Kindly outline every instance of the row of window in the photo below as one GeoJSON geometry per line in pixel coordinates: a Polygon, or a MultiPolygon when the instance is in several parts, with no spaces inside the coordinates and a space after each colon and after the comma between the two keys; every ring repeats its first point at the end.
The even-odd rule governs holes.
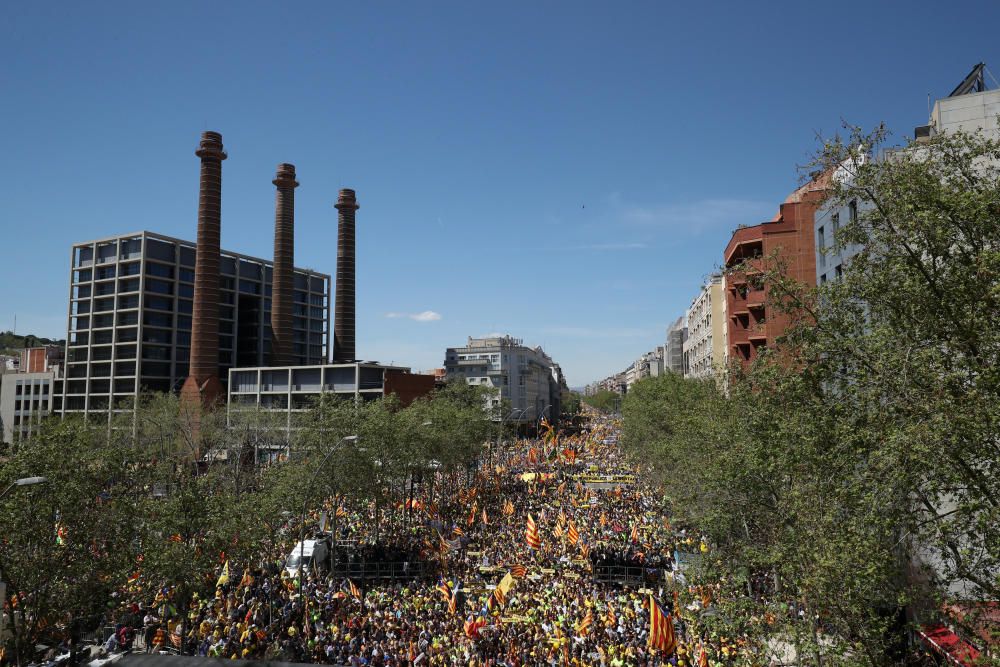
{"type": "MultiPolygon", "coordinates": [[[[98,262],[93,261],[93,249],[89,247],[77,247],[74,252],[74,282],[88,282],[92,279],[101,280],[113,278],[117,271],[121,276],[138,274],[141,261],[127,261],[141,258],[138,238],[122,242],[122,251],[116,256],[113,242],[98,246],[98,262]],[[116,259],[124,263],[113,264],[116,259]]],[[[147,261],[147,274],[174,278],[174,265],[178,264],[178,279],[194,282],[195,252],[193,248],[150,239],[147,242],[147,259],[156,261],[147,261]]],[[[237,274],[236,258],[223,255],[220,259],[220,274],[263,283],[270,285],[273,279],[273,270],[271,266],[240,259],[237,274]]],[[[319,277],[293,273],[293,284],[296,289],[317,292],[325,292],[327,288],[326,279],[319,277]]]]}

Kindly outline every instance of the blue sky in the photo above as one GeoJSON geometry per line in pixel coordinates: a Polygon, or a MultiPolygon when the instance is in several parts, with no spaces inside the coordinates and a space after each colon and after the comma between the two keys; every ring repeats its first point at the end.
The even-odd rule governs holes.
{"type": "Polygon", "coordinates": [[[296,265],[335,273],[336,189],[351,186],[358,194],[358,355],[427,369],[441,364],[445,348],[471,336],[503,331],[541,345],[562,365],[572,386],[615,372],[663,340],[665,327],[687,307],[704,276],[717,266],[732,229],[769,218],[799,177],[819,134],[835,133],[842,119],[867,126],[884,120],[902,138],[927,119],[927,95],[943,97],[982,59],[1000,75],[996,31],[1000,5],[990,2],[882,2],[796,3],[664,2],[396,3],[23,3],[0,18],[0,186],[4,250],[0,270],[0,327],[44,335],[64,337],[70,243],[142,229],[194,239],[199,165],[193,151],[203,129],[220,131],[229,154],[223,173],[223,248],[258,256],[271,254],[275,166],[287,161],[297,166],[296,265]]]}

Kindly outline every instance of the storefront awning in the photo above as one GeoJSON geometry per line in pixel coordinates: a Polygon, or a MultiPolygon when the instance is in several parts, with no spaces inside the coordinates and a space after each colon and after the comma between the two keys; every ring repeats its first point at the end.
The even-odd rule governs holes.
{"type": "Polygon", "coordinates": [[[959,667],[971,667],[980,654],[977,649],[943,625],[927,625],[921,627],[918,632],[925,644],[943,657],[947,659],[948,663],[959,667]]]}

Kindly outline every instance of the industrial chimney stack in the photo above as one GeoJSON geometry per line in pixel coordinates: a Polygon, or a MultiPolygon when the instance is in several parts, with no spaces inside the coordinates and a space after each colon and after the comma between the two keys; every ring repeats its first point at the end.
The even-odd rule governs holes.
{"type": "Polygon", "coordinates": [[[227,156],[223,149],[222,138],[218,132],[203,132],[196,155],[201,159],[201,163],[192,329],[189,368],[189,374],[181,390],[181,402],[188,406],[206,406],[214,404],[222,394],[222,387],[218,377],[218,348],[219,338],[218,315],[220,263],[221,209],[221,163],[227,156]]]}
{"type": "Polygon", "coordinates": [[[352,362],[356,360],[355,340],[355,213],[358,207],[354,190],[341,188],[336,206],[338,210],[338,242],[335,301],[334,349],[333,362],[338,363],[352,362]]]}
{"type": "Polygon", "coordinates": [[[293,315],[294,225],[294,190],[299,184],[295,179],[295,167],[291,164],[283,163],[278,166],[276,176],[272,183],[277,187],[275,214],[274,257],[272,287],[271,320],[272,333],[271,346],[271,365],[280,366],[292,364],[293,350],[293,335],[292,331],[293,315]]]}

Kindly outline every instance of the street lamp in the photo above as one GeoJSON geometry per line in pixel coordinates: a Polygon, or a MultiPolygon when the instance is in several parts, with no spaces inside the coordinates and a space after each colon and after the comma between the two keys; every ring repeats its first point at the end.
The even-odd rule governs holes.
{"type": "Polygon", "coordinates": [[[40,476],[33,476],[18,479],[11,483],[0,495],[0,500],[4,497],[15,487],[34,485],[45,483],[48,481],[46,477],[40,476]]]}
{"type": "Polygon", "coordinates": [[[318,476],[334,452],[338,451],[339,446],[343,443],[348,442],[355,442],[359,439],[357,435],[350,435],[342,438],[333,446],[319,465],[305,488],[305,498],[301,517],[299,538],[300,552],[298,566],[299,589],[300,603],[302,601],[303,567],[302,567],[304,556],[304,524],[311,490],[318,476]]]}

